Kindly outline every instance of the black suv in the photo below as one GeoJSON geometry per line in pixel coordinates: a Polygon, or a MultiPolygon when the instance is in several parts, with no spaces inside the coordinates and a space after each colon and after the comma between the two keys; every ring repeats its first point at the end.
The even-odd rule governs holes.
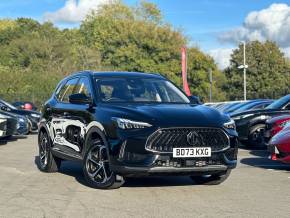
{"type": "Polygon", "coordinates": [[[96,188],[116,188],[122,185],[125,177],[157,175],[188,175],[198,184],[219,184],[229,176],[231,169],[235,168],[237,156],[237,135],[234,122],[226,115],[220,113],[216,110],[205,106],[195,104],[179,89],[165,78],[157,74],[124,72],[86,72],[77,73],[66,78],[60,82],[52,96],[45,104],[42,110],[42,117],[39,127],[39,167],[41,171],[49,172],[58,171],[62,160],[76,160],[82,162],[85,179],[90,186],[96,188]]]}

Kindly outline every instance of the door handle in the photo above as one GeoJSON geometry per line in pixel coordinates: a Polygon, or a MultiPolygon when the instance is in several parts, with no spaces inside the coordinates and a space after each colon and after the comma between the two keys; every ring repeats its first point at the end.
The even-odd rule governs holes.
{"type": "Polygon", "coordinates": [[[68,116],[70,114],[68,112],[64,112],[63,114],[64,116],[68,116]]]}

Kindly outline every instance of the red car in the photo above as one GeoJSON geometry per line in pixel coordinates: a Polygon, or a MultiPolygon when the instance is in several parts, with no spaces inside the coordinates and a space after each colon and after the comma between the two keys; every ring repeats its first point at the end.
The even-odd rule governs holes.
{"type": "Polygon", "coordinates": [[[290,163],[290,122],[287,122],[287,123],[284,128],[271,139],[268,146],[268,149],[271,154],[271,159],[280,161],[284,163],[290,163]]]}
{"type": "Polygon", "coordinates": [[[276,116],[267,120],[266,123],[264,135],[264,141],[267,145],[268,143],[272,137],[282,130],[287,123],[288,122],[290,121],[290,114],[288,114],[284,115],[276,116]]]}

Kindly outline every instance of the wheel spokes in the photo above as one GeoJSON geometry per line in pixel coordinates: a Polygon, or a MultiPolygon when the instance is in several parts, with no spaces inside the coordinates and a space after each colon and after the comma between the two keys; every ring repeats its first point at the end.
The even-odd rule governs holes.
{"type": "Polygon", "coordinates": [[[48,141],[47,138],[44,137],[41,141],[39,148],[39,155],[41,164],[45,166],[47,163],[48,156],[47,145],[48,141]]]}
{"type": "Polygon", "coordinates": [[[93,157],[91,153],[89,153],[88,158],[88,160],[99,166],[99,162],[97,160],[93,159],[93,157]]]}
{"type": "Polygon", "coordinates": [[[112,174],[107,166],[109,162],[108,158],[107,157],[107,151],[105,146],[95,146],[97,147],[93,147],[89,153],[87,159],[87,167],[88,173],[93,180],[99,183],[103,183],[107,181],[111,176],[112,174]]]}

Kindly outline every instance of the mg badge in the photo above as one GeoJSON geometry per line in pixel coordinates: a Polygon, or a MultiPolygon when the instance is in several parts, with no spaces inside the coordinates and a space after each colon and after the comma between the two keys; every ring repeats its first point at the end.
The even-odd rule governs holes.
{"type": "Polygon", "coordinates": [[[187,136],[187,141],[190,145],[194,146],[200,143],[199,137],[200,138],[197,132],[193,131],[191,131],[187,136]]]}

